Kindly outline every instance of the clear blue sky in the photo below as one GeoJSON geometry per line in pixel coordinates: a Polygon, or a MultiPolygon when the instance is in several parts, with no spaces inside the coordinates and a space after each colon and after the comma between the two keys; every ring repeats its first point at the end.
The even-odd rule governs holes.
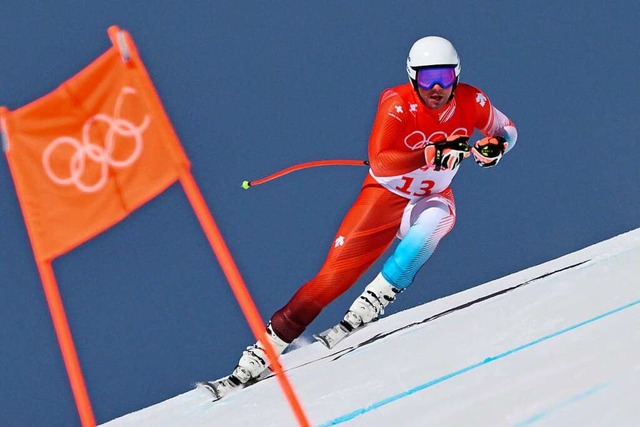
{"type": "MultiPolygon", "coordinates": [[[[483,170],[466,161],[453,184],[458,208],[458,224],[390,312],[405,309],[545,261],[640,226],[638,206],[640,84],[634,74],[640,59],[639,3],[624,1],[595,1],[583,6],[554,2],[373,1],[279,2],[147,2],[137,1],[28,3],[6,0],[0,16],[0,104],[15,109],[49,92],[111,46],[105,30],[113,23],[131,32],[192,163],[192,170],[263,316],[267,318],[319,269],[341,219],[358,192],[366,168],[317,168],[245,191],[239,185],[302,161],[337,158],[363,158],[379,94],[384,88],[406,82],[405,61],[409,46],[419,37],[436,33],[452,40],[462,59],[462,80],[484,89],[495,105],[517,122],[520,142],[496,169],[483,170]]],[[[188,390],[194,381],[225,376],[253,338],[180,188],[177,184],[110,230],[53,262],[98,424],[188,390]]],[[[0,161],[0,365],[2,370],[0,426],[74,426],[79,422],[6,161],[0,161]]],[[[315,332],[336,322],[367,281],[377,273],[378,263],[347,293],[319,316],[307,333],[315,332]]]]}

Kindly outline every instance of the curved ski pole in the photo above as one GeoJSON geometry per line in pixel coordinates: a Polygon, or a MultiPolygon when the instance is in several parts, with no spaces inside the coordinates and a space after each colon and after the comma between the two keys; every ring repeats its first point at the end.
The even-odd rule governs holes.
{"type": "Polygon", "coordinates": [[[275,173],[259,179],[251,181],[245,180],[242,184],[242,188],[249,189],[249,187],[259,185],[272,180],[283,176],[292,172],[312,167],[329,166],[369,166],[369,161],[365,160],[322,160],[320,161],[314,161],[298,164],[284,169],[275,173]]]}

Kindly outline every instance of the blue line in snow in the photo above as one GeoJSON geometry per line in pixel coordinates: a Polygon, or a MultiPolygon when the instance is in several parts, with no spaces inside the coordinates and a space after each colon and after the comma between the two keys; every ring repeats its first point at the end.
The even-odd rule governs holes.
{"type": "Polygon", "coordinates": [[[604,383],[589,389],[581,392],[545,410],[540,412],[521,422],[515,425],[514,427],[526,427],[531,425],[539,421],[545,417],[574,403],[584,399],[594,394],[609,384],[604,383]]]}
{"type": "Polygon", "coordinates": [[[550,339],[599,320],[634,306],[640,304],[640,299],[633,302],[617,308],[545,336],[492,357],[488,357],[482,361],[427,382],[405,391],[379,401],[365,407],[360,408],[326,422],[317,427],[327,427],[341,424],[359,416],[428,388],[497,360],[501,359],[550,339]]]}

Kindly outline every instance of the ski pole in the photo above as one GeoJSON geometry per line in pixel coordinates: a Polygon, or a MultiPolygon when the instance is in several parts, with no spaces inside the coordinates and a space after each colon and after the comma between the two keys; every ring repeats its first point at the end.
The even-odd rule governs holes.
{"type": "Polygon", "coordinates": [[[368,166],[370,161],[364,160],[322,160],[320,161],[314,161],[298,164],[284,169],[275,173],[259,179],[251,181],[246,180],[242,182],[242,186],[246,191],[249,187],[259,185],[272,180],[283,176],[292,172],[312,167],[329,166],[368,166]]]}

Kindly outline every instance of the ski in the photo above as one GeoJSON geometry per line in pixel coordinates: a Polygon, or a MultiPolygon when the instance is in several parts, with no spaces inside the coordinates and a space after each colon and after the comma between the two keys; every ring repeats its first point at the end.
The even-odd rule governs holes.
{"type": "Polygon", "coordinates": [[[322,332],[313,335],[316,340],[320,342],[324,345],[329,349],[331,349],[345,338],[364,327],[364,325],[357,328],[354,328],[350,325],[344,321],[342,321],[334,326],[322,332]]]}
{"type": "Polygon", "coordinates": [[[211,393],[214,396],[213,403],[225,397],[248,387],[258,382],[271,377],[274,374],[267,370],[256,378],[252,379],[245,383],[243,383],[233,375],[226,376],[217,380],[208,381],[204,381],[196,383],[196,387],[200,387],[205,389],[211,393]]]}
{"type": "Polygon", "coordinates": [[[214,397],[213,402],[221,399],[225,396],[235,391],[240,390],[245,387],[245,384],[241,383],[237,378],[232,375],[217,380],[209,381],[198,382],[196,385],[205,389],[209,391],[214,397]]]}

